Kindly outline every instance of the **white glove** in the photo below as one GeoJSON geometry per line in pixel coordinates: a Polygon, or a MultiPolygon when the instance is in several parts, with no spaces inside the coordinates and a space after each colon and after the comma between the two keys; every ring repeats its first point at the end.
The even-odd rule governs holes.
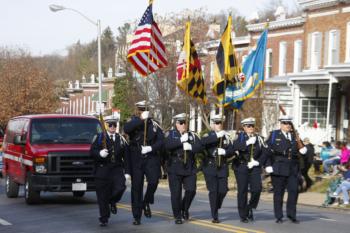
{"type": "Polygon", "coordinates": [[[224,130],[220,130],[222,131],[216,132],[216,134],[217,138],[221,138],[225,135],[225,131],[224,130]]]}
{"type": "Polygon", "coordinates": [[[141,146],[141,154],[146,154],[152,151],[152,147],[150,146],[141,146]]]}
{"type": "Polygon", "coordinates": [[[221,148],[218,148],[218,155],[226,155],[226,153],[225,149],[221,148]]]}
{"type": "Polygon", "coordinates": [[[266,173],[268,173],[269,174],[273,172],[273,170],[272,166],[267,166],[265,169],[266,173]]]}
{"type": "Polygon", "coordinates": [[[307,150],[308,149],[304,146],[303,148],[299,149],[300,154],[302,154],[302,155],[306,154],[307,150]]]}
{"type": "Polygon", "coordinates": [[[125,176],[125,178],[127,181],[131,179],[131,176],[128,174],[123,175],[125,176]]]}
{"type": "Polygon", "coordinates": [[[256,137],[254,136],[255,137],[250,137],[246,142],[247,147],[248,145],[252,145],[255,144],[256,140],[256,137]]]}
{"type": "Polygon", "coordinates": [[[249,169],[253,168],[255,166],[259,166],[259,162],[253,159],[249,162],[248,163],[247,165],[249,169]]]}
{"type": "Polygon", "coordinates": [[[180,139],[181,143],[187,142],[188,140],[188,133],[184,133],[181,137],[180,139]]]}
{"type": "Polygon", "coordinates": [[[108,150],[106,149],[102,149],[99,153],[102,158],[106,158],[108,155],[108,150]]]}
{"type": "Polygon", "coordinates": [[[141,113],[141,119],[144,119],[142,120],[149,118],[149,111],[145,111],[141,113]]]}
{"type": "Polygon", "coordinates": [[[183,144],[183,150],[188,151],[192,150],[192,145],[190,143],[186,142],[184,143],[183,144]]]}

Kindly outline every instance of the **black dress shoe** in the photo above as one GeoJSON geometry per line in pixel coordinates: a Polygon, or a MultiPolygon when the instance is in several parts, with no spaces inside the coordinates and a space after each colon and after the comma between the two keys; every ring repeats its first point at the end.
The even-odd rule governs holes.
{"type": "Polygon", "coordinates": [[[107,222],[100,222],[100,227],[106,227],[107,226],[107,222]]]}
{"type": "Polygon", "coordinates": [[[300,222],[300,221],[293,217],[289,216],[288,217],[292,223],[299,224],[300,222]]]}
{"type": "Polygon", "coordinates": [[[248,223],[250,221],[246,218],[241,218],[240,222],[241,221],[243,223],[248,223]]]}
{"type": "Polygon", "coordinates": [[[281,218],[280,218],[276,220],[276,223],[281,224],[283,223],[283,219],[281,218]]]}
{"type": "Polygon", "coordinates": [[[189,220],[189,214],[188,210],[183,210],[182,212],[182,216],[184,220],[189,220]]]}
{"type": "Polygon", "coordinates": [[[254,221],[253,210],[250,208],[248,212],[248,218],[250,221],[254,221]]]}
{"type": "Polygon", "coordinates": [[[152,217],[152,215],[150,207],[148,203],[144,204],[143,210],[144,208],[144,213],[145,217],[150,218],[152,217]]]}
{"type": "Polygon", "coordinates": [[[141,223],[140,219],[135,218],[133,222],[133,225],[140,225],[141,223]]]}
{"type": "Polygon", "coordinates": [[[114,204],[110,204],[110,212],[113,214],[117,214],[117,208],[115,202],[114,204]]]}
{"type": "Polygon", "coordinates": [[[215,224],[220,223],[220,220],[218,218],[214,218],[212,221],[212,223],[217,223],[215,224]]]}
{"type": "Polygon", "coordinates": [[[175,222],[175,224],[183,224],[183,223],[182,219],[176,219],[175,222]]]}

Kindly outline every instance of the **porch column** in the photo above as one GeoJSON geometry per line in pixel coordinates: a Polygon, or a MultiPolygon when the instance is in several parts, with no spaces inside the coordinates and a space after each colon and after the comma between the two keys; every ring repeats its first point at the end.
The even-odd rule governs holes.
{"type": "Polygon", "coordinates": [[[332,80],[332,76],[329,76],[329,88],[327,104],[327,109],[326,124],[327,140],[330,141],[331,137],[330,132],[331,134],[330,128],[329,130],[330,111],[331,98],[332,92],[332,86],[333,82],[332,80]]]}

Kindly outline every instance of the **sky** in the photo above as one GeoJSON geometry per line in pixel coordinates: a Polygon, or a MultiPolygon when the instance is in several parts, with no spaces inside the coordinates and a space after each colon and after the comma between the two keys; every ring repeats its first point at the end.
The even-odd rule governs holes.
{"type": "MultiPolygon", "coordinates": [[[[76,13],[71,11],[66,10],[57,12],[50,11],[48,5],[55,4],[78,10],[94,21],[100,20],[102,30],[109,25],[115,34],[117,27],[121,26],[125,23],[141,17],[148,4],[148,0],[0,0],[0,47],[18,48],[18,47],[27,49],[33,55],[38,56],[50,54],[56,54],[65,55],[67,52],[66,48],[79,40],[83,43],[87,43],[96,38],[97,34],[97,27],[76,13]]],[[[237,9],[241,15],[248,17],[254,12],[263,9],[265,4],[271,0],[154,0],[153,7],[153,12],[162,15],[173,12],[179,12],[185,9],[197,9],[201,7],[205,7],[209,13],[216,13],[223,9],[233,7],[237,9]]],[[[296,0],[282,0],[288,7],[292,8],[296,6],[296,0]]]]}

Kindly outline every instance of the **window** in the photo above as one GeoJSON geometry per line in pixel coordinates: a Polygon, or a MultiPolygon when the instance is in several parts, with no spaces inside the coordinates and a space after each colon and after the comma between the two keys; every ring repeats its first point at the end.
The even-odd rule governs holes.
{"type": "Polygon", "coordinates": [[[311,38],[311,66],[310,68],[314,70],[319,68],[321,63],[321,57],[322,39],[322,34],[319,32],[313,32],[311,38]]]}
{"type": "Polygon", "coordinates": [[[338,30],[333,30],[329,32],[329,36],[328,53],[328,65],[338,64],[339,62],[339,34],[340,34],[338,30]]]}
{"type": "Polygon", "coordinates": [[[287,49],[287,42],[283,41],[279,43],[279,75],[285,75],[286,73],[286,65],[287,49]]]}
{"type": "Polygon", "coordinates": [[[266,52],[265,69],[265,79],[267,79],[271,77],[272,75],[272,49],[267,49],[266,52]]]}
{"type": "Polygon", "coordinates": [[[294,61],[293,72],[296,73],[301,72],[302,68],[302,41],[300,40],[296,40],[294,43],[294,61]]]}
{"type": "MultiPolygon", "coordinates": [[[[302,115],[301,117],[302,121],[301,123],[303,124],[307,122],[309,126],[312,126],[315,121],[320,124],[321,129],[326,127],[327,107],[327,99],[303,99],[302,102],[302,115]]],[[[330,114],[331,116],[335,114],[335,106],[334,102],[336,101],[331,101],[331,110],[330,114]]],[[[335,118],[331,118],[330,123],[334,125],[335,118]]]]}

